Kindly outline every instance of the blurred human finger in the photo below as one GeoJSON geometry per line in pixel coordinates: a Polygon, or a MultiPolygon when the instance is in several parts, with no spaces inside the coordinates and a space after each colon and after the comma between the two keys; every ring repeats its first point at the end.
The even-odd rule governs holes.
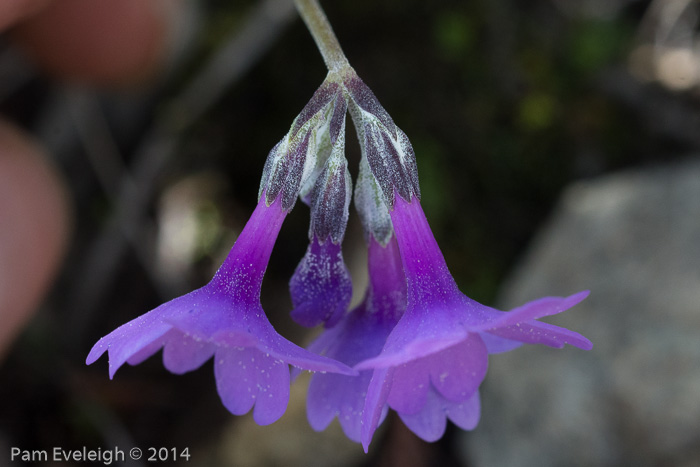
{"type": "Polygon", "coordinates": [[[175,23],[175,17],[181,10],[180,0],[61,0],[53,2],[32,17],[17,25],[12,34],[13,40],[42,68],[53,75],[102,85],[127,84],[139,81],[152,75],[163,63],[168,53],[168,42],[171,37],[170,26],[175,23]]]}
{"type": "Polygon", "coordinates": [[[34,13],[35,13],[48,4],[50,0],[2,0],[0,3],[0,32],[13,24],[34,13]]]}
{"type": "Polygon", "coordinates": [[[6,122],[0,120],[0,323],[0,359],[21,329],[37,308],[48,289],[57,270],[67,243],[70,221],[68,202],[64,187],[58,174],[50,165],[42,150],[23,133],[6,122]]]}

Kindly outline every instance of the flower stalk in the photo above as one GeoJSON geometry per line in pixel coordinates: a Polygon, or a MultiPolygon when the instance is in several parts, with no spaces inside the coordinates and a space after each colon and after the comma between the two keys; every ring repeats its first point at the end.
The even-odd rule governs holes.
{"type": "Polygon", "coordinates": [[[349,63],[331,26],[322,8],[317,0],[294,0],[297,9],[299,13],[313,37],[327,67],[330,72],[337,72],[350,67],[349,63]]]}

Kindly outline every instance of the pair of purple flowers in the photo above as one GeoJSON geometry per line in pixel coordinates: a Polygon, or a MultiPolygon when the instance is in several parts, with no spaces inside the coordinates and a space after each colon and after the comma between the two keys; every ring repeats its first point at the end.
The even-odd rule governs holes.
{"type": "Polygon", "coordinates": [[[351,68],[330,74],[294,122],[289,132],[271,151],[264,168],[257,207],[218,272],[206,286],[164,304],[126,324],[99,340],[87,356],[88,365],[108,351],[110,378],[124,362],[136,365],[162,349],[164,366],[174,374],[194,370],[213,357],[217,389],[226,408],[238,416],[253,410],[254,421],[262,425],[274,422],[284,414],[289,398],[290,368],[313,371],[307,401],[309,423],[317,430],[324,430],[336,415],[347,436],[367,448],[374,433],[391,408],[415,434],[428,441],[440,439],[448,418],[462,429],[474,429],[480,417],[479,387],[486,374],[489,354],[509,351],[525,343],[562,348],[566,343],[587,350],[593,345],[580,334],[536,320],[562,312],[586,298],[587,291],[567,297],[545,297],[505,313],[477,303],[458,291],[421,208],[415,155],[407,138],[351,68]],[[324,332],[306,350],[285,339],[272,328],[260,303],[262,280],[281,225],[299,197],[311,208],[310,245],[291,279],[292,318],[303,326],[324,325],[324,332]],[[355,186],[355,205],[365,230],[368,252],[369,284],[362,303],[348,311],[352,285],[341,251],[352,191],[344,150],[345,118],[350,110],[363,153],[355,186]]]}

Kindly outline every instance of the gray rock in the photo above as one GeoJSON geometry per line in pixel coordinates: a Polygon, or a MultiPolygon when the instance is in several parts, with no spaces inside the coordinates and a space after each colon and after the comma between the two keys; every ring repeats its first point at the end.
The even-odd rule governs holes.
{"type": "Polygon", "coordinates": [[[588,288],[592,293],[582,304],[548,321],[581,332],[595,343],[591,352],[570,348],[558,350],[542,346],[528,346],[490,359],[490,369],[482,389],[482,421],[475,431],[461,435],[462,456],[470,466],[663,466],[700,466],[700,164],[696,159],[672,166],[622,173],[575,185],[565,192],[562,202],[503,291],[502,309],[508,309],[540,296],[569,294],[588,288]]]}

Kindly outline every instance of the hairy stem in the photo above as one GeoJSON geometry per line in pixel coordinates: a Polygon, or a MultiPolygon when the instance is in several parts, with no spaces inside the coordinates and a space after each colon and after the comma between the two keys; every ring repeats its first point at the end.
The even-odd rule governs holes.
{"type": "Polygon", "coordinates": [[[294,0],[297,9],[313,37],[329,71],[337,71],[349,67],[349,63],[343,52],[341,47],[324,12],[321,7],[318,0],[294,0]]]}

